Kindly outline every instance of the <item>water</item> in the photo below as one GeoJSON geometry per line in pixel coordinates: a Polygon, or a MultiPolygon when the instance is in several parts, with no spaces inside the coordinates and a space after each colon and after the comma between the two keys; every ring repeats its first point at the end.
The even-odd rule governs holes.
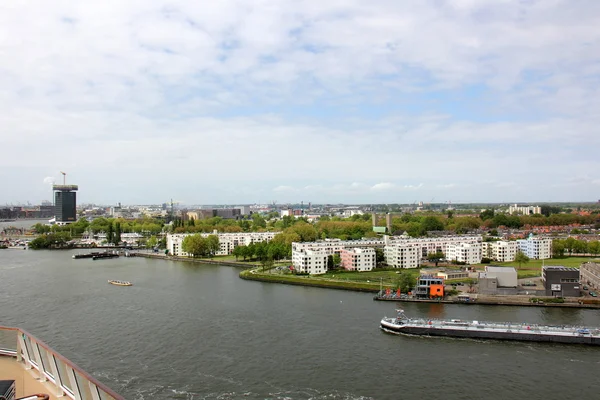
{"type": "MultiPolygon", "coordinates": [[[[595,398],[598,390],[597,375],[600,359],[600,349],[583,346],[400,336],[383,333],[378,328],[380,317],[394,315],[395,303],[373,301],[370,294],[244,281],[239,278],[237,268],[190,264],[139,258],[124,258],[94,261],[90,259],[72,260],[73,251],[0,250],[0,324],[20,326],[41,339],[128,399],[392,399],[404,398],[487,399],[525,398],[534,399],[595,398]],[[119,287],[107,284],[108,279],[130,280],[133,287],[119,287]]],[[[418,316],[556,324],[578,324],[600,326],[600,312],[587,310],[424,304],[404,304],[407,315],[418,316]]]]}

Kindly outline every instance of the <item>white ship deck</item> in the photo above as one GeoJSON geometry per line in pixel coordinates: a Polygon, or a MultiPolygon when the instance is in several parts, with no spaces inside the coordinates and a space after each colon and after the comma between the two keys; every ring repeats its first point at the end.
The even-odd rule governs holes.
{"type": "Polygon", "coordinates": [[[122,397],[84,371],[75,364],[27,332],[17,328],[0,327],[0,380],[15,380],[16,398],[38,394],[47,394],[51,400],[57,399],[88,400],[124,400],[122,397]]]}

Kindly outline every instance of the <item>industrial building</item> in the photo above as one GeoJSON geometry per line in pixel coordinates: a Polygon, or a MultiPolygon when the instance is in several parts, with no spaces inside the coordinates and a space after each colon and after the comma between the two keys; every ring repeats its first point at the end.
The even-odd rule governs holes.
{"type": "Polygon", "coordinates": [[[502,295],[516,294],[518,284],[517,271],[512,267],[485,266],[485,272],[480,272],[478,279],[478,292],[482,294],[504,294],[502,295]]]}
{"type": "Polygon", "coordinates": [[[581,294],[579,280],[580,282],[580,272],[578,268],[559,266],[542,266],[542,280],[547,296],[568,297],[579,297],[581,294]]]}

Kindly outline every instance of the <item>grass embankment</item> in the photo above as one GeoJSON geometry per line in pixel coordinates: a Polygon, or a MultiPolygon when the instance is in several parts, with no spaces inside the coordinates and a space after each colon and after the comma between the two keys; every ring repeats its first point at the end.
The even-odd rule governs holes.
{"type": "Polygon", "coordinates": [[[481,264],[474,266],[477,268],[482,269],[487,265],[514,267],[517,271],[518,277],[519,279],[528,278],[532,278],[541,276],[542,265],[549,266],[555,266],[574,267],[579,268],[582,263],[595,260],[594,258],[586,257],[565,257],[563,258],[557,258],[542,260],[531,260],[527,263],[524,263],[519,267],[518,263],[512,262],[501,263],[481,264]]]}
{"type": "Polygon", "coordinates": [[[262,272],[260,268],[242,271],[239,277],[246,279],[297,285],[350,290],[372,292],[378,292],[380,288],[380,278],[384,278],[383,283],[384,288],[392,287],[395,282],[389,273],[391,272],[394,276],[398,276],[392,271],[375,271],[359,273],[357,272],[331,272],[321,275],[298,275],[277,273],[272,271],[268,271],[262,272]],[[369,274],[370,279],[362,276],[362,274],[369,274]]]}
{"type": "MultiPolygon", "coordinates": [[[[214,256],[211,258],[207,258],[204,260],[210,260],[227,262],[238,263],[241,265],[245,264],[249,264],[250,266],[255,265],[261,262],[257,259],[251,259],[253,260],[248,259],[244,260],[240,258],[236,258],[235,256],[231,255],[223,255],[221,256],[214,256]]],[[[291,264],[291,260],[282,260],[278,261],[275,261],[273,265],[274,267],[281,266],[286,266],[291,264]]]]}

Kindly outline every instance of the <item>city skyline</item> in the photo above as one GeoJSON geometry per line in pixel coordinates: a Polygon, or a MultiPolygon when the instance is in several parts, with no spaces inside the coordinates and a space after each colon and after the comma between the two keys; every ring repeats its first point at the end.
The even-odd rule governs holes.
{"type": "Polygon", "coordinates": [[[600,119],[600,35],[595,22],[600,6],[597,2],[547,2],[421,1],[407,2],[383,1],[376,7],[362,0],[337,3],[280,1],[276,3],[229,1],[201,5],[191,1],[122,2],[74,5],[52,0],[0,6],[0,59],[2,63],[0,106],[0,175],[5,189],[0,194],[0,204],[51,200],[51,181],[61,182],[60,170],[67,172],[66,183],[79,184],[78,203],[141,204],[168,202],[172,198],[188,204],[236,204],[305,202],[322,203],[510,203],[596,201],[600,196],[600,166],[595,149],[600,148],[600,136],[595,131],[600,119]]]}

